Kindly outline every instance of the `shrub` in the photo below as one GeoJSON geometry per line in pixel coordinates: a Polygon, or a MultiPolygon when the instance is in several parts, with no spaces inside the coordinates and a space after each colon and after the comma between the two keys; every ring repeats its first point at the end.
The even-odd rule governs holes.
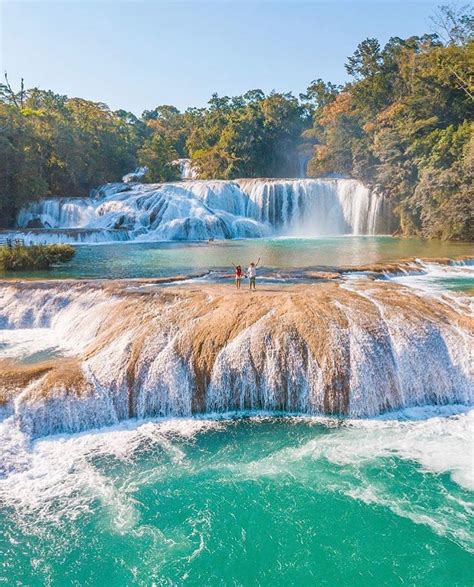
{"type": "Polygon", "coordinates": [[[49,269],[51,265],[58,263],[67,262],[71,260],[75,254],[75,250],[73,246],[64,244],[38,245],[26,246],[22,244],[16,244],[12,246],[0,246],[0,269],[9,271],[34,269],[33,270],[49,269]]]}

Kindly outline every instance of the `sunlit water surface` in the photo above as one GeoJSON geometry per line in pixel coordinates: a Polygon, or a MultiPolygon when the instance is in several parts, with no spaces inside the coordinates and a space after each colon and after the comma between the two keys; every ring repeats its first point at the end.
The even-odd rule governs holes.
{"type": "Polygon", "coordinates": [[[209,271],[232,271],[232,263],[245,265],[260,258],[263,269],[276,269],[287,270],[299,268],[342,266],[352,266],[369,263],[386,262],[408,257],[453,257],[463,255],[474,255],[474,244],[374,236],[370,237],[329,237],[308,239],[300,238],[279,238],[197,242],[117,243],[97,245],[77,245],[75,258],[68,264],[42,272],[14,272],[16,277],[136,278],[164,277],[179,274],[191,274],[209,271]]]}

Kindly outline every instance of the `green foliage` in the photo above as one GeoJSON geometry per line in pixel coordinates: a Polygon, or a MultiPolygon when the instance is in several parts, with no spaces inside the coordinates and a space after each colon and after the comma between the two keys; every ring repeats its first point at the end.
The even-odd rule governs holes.
{"type": "MultiPolygon", "coordinates": [[[[146,181],[154,182],[171,181],[179,179],[179,169],[171,163],[178,158],[178,155],[171,138],[158,130],[145,139],[137,154],[139,164],[147,168],[147,172],[144,179],[146,181]]],[[[151,121],[149,125],[154,125],[151,121]]]]}
{"type": "Polygon", "coordinates": [[[474,13],[469,8],[468,4],[462,6],[456,5],[440,5],[431,19],[440,38],[448,45],[463,45],[473,38],[474,34],[474,13]]]}
{"type": "Polygon", "coordinates": [[[209,102],[209,108],[198,112],[191,119],[192,125],[187,144],[187,150],[199,172],[200,177],[207,178],[217,177],[224,178],[271,176],[276,177],[294,176],[298,174],[299,154],[302,132],[306,126],[305,107],[291,94],[284,94],[273,92],[267,96],[260,90],[253,90],[241,96],[230,97],[220,97],[214,94],[209,102]]]}
{"type": "Polygon", "coordinates": [[[11,226],[20,207],[32,200],[51,195],[87,195],[91,188],[105,182],[116,181],[136,164],[136,146],[137,136],[140,132],[140,126],[123,115],[111,112],[106,105],[75,98],[71,99],[51,92],[34,89],[22,93],[22,100],[3,91],[4,98],[0,103],[0,226],[11,226]]]}
{"type": "Polygon", "coordinates": [[[70,245],[61,244],[25,246],[20,244],[10,246],[0,246],[0,269],[9,271],[22,270],[35,270],[48,269],[51,265],[70,261],[73,257],[75,253],[75,249],[70,245]]]}
{"type": "Polygon", "coordinates": [[[413,195],[402,203],[402,210],[413,219],[417,219],[417,231],[424,236],[465,240],[472,240],[474,232],[474,134],[471,127],[469,141],[464,144],[461,155],[457,157],[457,152],[462,135],[467,135],[467,125],[463,125],[456,133],[447,128],[445,134],[440,136],[438,141],[433,148],[433,161],[424,167],[421,173],[413,195]],[[440,152],[443,156],[440,160],[440,152]]]}
{"type": "Polygon", "coordinates": [[[313,113],[313,129],[305,134],[314,145],[314,154],[307,167],[312,175],[339,172],[360,179],[388,197],[399,214],[401,233],[430,237],[474,240],[473,181],[473,129],[474,97],[472,89],[472,58],[474,50],[472,9],[455,9],[443,6],[434,20],[440,33],[406,39],[392,38],[382,49],[374,38],[359,43],[354,55],[348,58],[346,69],[354,79],[331,102],[318,104],[313,113]]]}
{"type": "Polygon", "coordinates": [[[317,108],[322,109],[333,101],[341,90],[343,88],[330,82],[324,82],[320,77],[317,80],[313,80],[307,89],[306,93],[300,94],[300,98],[310,114],[314,113],[317,108]]]}
{"type": "Polygon", "coordinates": [[[348,58],[348,62],[345,66],[347,73],[357,79],[362,80],[368,78],[373,78],[381,71],[382,59],[380,45],[377,39],[369,38],[359,44],[356,50],[352,56],[348,58]]]}
{"type": "Polygon", "coordinates": [[[13,91],[6,76],[0,87],[0,226],[13,226],[18,210],[32,200],[51,195],[85,196],[95,185],[118,180],[137,165],[148,167],[145,182],[175,181],[180,176],[174,160],[189,156],[201,178],[272,177],[294,177],[300,174],[300,159],[308,160],[308,175],[344,174],[361,180],[387,196],[398,213],[403,234],[473,239],[472,149],[474,98],[472,83],[472,57],[474,53],[474,18],[472,8],[441,6],[432,20],[437,33],[406,38],[392,37],[383,48],[375,38],[364,39],[347,60],[346,69],[353,80],[343,87],[316,78],[298,98],[289,93],[265,93],[258,88],[235,97],[212,95],[206,108],[190,108],[183,112],[168,104],[144,112],[140,118],[124,110],[113,112],[105,105],[36,89],[25,90],[22,79],[19,92],[13,91]]]}

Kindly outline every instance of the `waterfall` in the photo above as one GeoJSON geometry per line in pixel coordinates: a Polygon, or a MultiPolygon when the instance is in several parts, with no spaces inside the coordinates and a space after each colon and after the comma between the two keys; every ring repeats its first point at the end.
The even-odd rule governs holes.
{"type": "Polygon", "coordinates": [[[88,198],[48,198],[32,203],[28,208],[20,210],[17,220],[18,227],[25,228],[84,228],[94,221],[95,213],[95,207],[93,201],[88,198]],[[41,226],[35,226],[35,221],[39,222],[41,226]]]}
{"type": "Polygon", "coordinates": [[[210,180],[189,180],[185,182],[158,184],[127,183],[106,185],[96,190],[91,198],[47,198],[22,209],[17,217],[17,226],[27,240],[44,242],[81,242],[107,240],[206,240],[210,238],[223,239],[248,237],[252,238],[273,235],[308,236],[377,234],[384,227],[382,196],[373,193],[358,181],[346,179],[310,179],[292,180],[262,179],[243,179],[232,181],[210,180]],[[75,229],[76,233],[44,233],[53,229],[75,229]]]}
{"type": "Polygon", "coordinates": [[[303,152],[298,154],[298,177],[301,178],[305,178],[306,176],[308,163],[312,157],[312,153],[305,153],[303,152]]]}
{"type": "Polygon", "coordinates": [[[133,171],[127,174],[122,177],[122,181],[125,183],[135,182],[142,178],[147,173],[148,169],[146,166],[142,166],[144,167],[138,167],[133,171]]]}
{"type": "Polygon", "coordinates": [[[181,175],[181,180],[193,180],[198,178],[198,173],[196,169],[192,165],[191,159],[186,158],[182,158],[176,160],[171,163],[178,167],[181,175]]]}
{"type": "Polygon", "coordinates": [[[354,417],[367,417],[402,408],[427,405],[472,404],[474,398],[473,373],[472,316],[465,297],[432,290],[428,294],[400,281],[359,279],[321,283],[317,287],[293,286],[275,296],[259,291],[253,296],[228,295],[230,290],[213,285],[199,288],[149,289],[148,293],[132,291],[125,282],[106,285],[100,282],[19,283],[3,286],[0,292],[0,346],[2,350],[0,392],[6,414],[14,418],[34,437],[61,431],[76,431],[133,417],[164,416],[188,416],[194,413],[236,410],[278,410],[316,414],[344,414],[354,417]]]}
{"type": "Polygon", "coordinates": [[[242,189],[257,206],[258,219],[269,224],[284,234],[303,236],[313,236],[341,234],[375,234],[377,216],[381,197],[371,194],[370,190],[358,181],[345,179],[267,180],[242,180],[238,182],[242,189]]]}

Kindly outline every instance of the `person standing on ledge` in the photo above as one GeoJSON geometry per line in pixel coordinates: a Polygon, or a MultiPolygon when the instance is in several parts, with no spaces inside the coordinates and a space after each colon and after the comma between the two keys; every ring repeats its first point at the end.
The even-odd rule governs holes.
{"type": "Polygon", "coordinates": [[[235,275],[236,289],[240,289],[241,285],[241,279],[243,274],[242,269],[240,265],[236,265],[233,263],[232,263],[235,269],[235,275]]]}
{"type": "Polygon", "coordinates": [[[247,275],[249,278],[250,282],[249,286],[250,290],[255,290],[256,288],[256,269],[260,261],[260,256],[256,263],[252,262],[251,262],[249,267],[247,271],[247,275]]]}

